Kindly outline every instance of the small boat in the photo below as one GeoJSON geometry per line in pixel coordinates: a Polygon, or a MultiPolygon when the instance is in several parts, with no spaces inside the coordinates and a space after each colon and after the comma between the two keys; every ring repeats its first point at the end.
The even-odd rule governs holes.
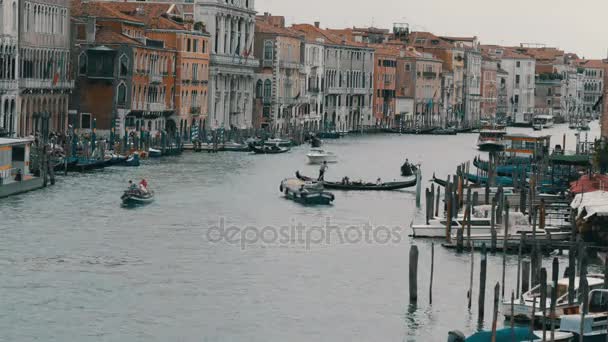
{"type": "Polygon", "coordinates": [[[122,166],[132,167],[136,167],[140,166],[140,160],[139,153],[134,153],[134,154],[130,156],[122,166]]]}
{"type": "Polygon", "coordinates": [[[290,151],[290,148],[282,147],[281,147],[277,145],[266,145],[260,146],[250,145],[250,149],[256,154],[276,154],[285,153],[290,151]]]}
{"type": "MultiPolygon", "coordinates": [[[[532,306],[535,305],[535,320],[538,315],[541,307],[540,298],[540,286],[539,284],[522,295],[520,299],[515,299],[514,304],[509,300],[505,300],[502,304],[502,311],[507,321],[512,317],[519,322],[526,322],[531,320],[532,316],[532,306]],[[535,300],[536,297],[536,304],[534,304],[535,300]]],[[[561,316],[569,312],[572,306],[568,304],[568,298],[569,278],[558,279],[557,291],[558,297],[555,305],[556,309],[556,318],[561,316]]],[[[603,288],[604,282],[604,276],[597,274],[588,274],[587,281],[590,290],[599,289],[603,288]]],[[[546,307],[549,308],[551,304],[550,292],[551,285],[549,282],[546,301],[546,307]]],[[[575,277],[575,298],[579,298],[578,297],[580,278],[575,277]]],[[[575,299],[576,306],[578,306],[578,301],[575,299]]]]}
{"type": "MultiPolygon", "coordinates": [[[[496,172],[498,176],[503,176],[510,177],[514,174],[521,174],[522,172],[526,172],[526,174],[531,171],[531,164],[510,164],[508,165],[500,165],[496,167],[496,172]]],[[[473,161],[473,165],[479,169],[488,172],[489,168],[489,161],[484,161],[476,157],[473,161]]]]}
{"type": "Polygon", "coordinates": [[[314,148],[310,150],[310,152],[306,154],[310,164],[320,164],[324,162],[331,163],[336,163],[337,161],[337,157],[334,153],[322,150],[318,148],[314,148]]]}
{"type": "Polygon", "coordinates": [[[243,144],[235,142],[226,142],[221,149],[221,150],[229,152],[250,152],[251,150],[250,146],[246,144],[243,144]]]}
{"type": "Polygon", "coordinates": [[[418,168],[417,166],[411,163],[410,163],[407,159],[401,167],[401,175],[404,177],[408,177],[414,175],[416,175],[418,168]]]}
{"type": "Polygon", "coordinates": [[[285,139],[276,138],[272,138],[265,141],[264,140],[264,145],[269,146],[273,146],[278,145],[279,147],[283,147],[288,148],[292,146],[293,146],[293,142],[291,140],[285,139]]]}
{"type": "Polygon", "coordinates": [[[547,128],[551,128],[554,124],[554,119],[552,115],[536,115],[533,119],[532,126],[535,131],[539,131],[544,129],[547,128]]]}
{"type": "MultiPolygon", "coordinates": [[[[492,338],[492,331],[480,331],[466,338],[461,332],[455,331],[450,332],[448,338],[448,342],[543,342],[543,331],[532,331],[527,327],[515,327],[512,329],[508,327],[501,329],[497,329],[495,339],[492,338]]],[[[574,336],[572,333],[559,331],[554,331],[554,342],[568,342],[573,341],[574,336]]],[[[550,336],[551,332],[549,331],[545,335],[550,336]]]]}
{"type": "Polygon", "coordinates": [[[144,205],[151,204],[154,200],[154,192],[152,191],[144,192],[138,189],[136,190],[126,190],[121,197],[122,203],[123,206],[128,207],[144,205]]]}
{"type": "Polygon", "coordinates": [[[325,132],[321,132],[317,133],[317,137],[321,139],[337,139],[341,138],[342,135],[338,132],[336,131],[329,131],[325,132]]]}
{"type": "Polygon", "coordinates": [[[77,159],[77,163],[68,163],[68,172],[81,172],[90,171],[94,170],[101,169],[107,166],[105,160],[91,159],[77,159]]]}
{"type": "Polygon", "coordinates": [[[123,164],[127,161],[128,157],[117,154],[108,154],[105,156],[105,160],[106,166],[115,166],[123,164]]]}
{"type": "Polygon", "coordinates": [[[162,156],[162,152],[160,149],[150,148],[149,148],[148,152],[148,156],[151,158],[159,158],[162,156]]]}
{"type": "MultiPolygon", "coordinates": [[[[485,185],[488,181],[488,177],[475,175],[476,174],[466,173],[464,177],[470,181],[471,182],[480,185],[485,185]]],[[[496,185],[499,185],[511,187],[513,186],[513,177],[498,176],[496,178],[495,176],[495,181],[496,185]]]]}
{"type": "MultiPolygon", "coordinates": [[[[370,182],[356,181],[354,182],[349,180],[347,181],[340,182],[322,181],[324,187],[328,189],[341,190],[368,191],[382,191],[397,190],[415,186],[417,182],[416,176],[410,176],[405,181],[385,182],[375,182],[377,183],[370,182]]],[[[315,181],[314,179],[300,174],[299,172],[296,172],[296,178],[306,181],[315,181]]]]}
{"type": "Polygon", "coordinates": [[[322,141],[322,140],[315,136],[312,136],[310,139],[310,143],[312,148],[320,148],[323,142],[322,141]]]}
{"type": "Polygon", "coordinates": [[[280,185],[279,190],[284,194],[286,198],[293,200],[299,203],[310,205],[328,205],[334,201],[335,197],[332,193],[325,191],[322,183],[317,182],[305,181],[295,178],[283,180],[280,185]]]}
{"type": "Polygon", "coordinates": [[[458,131],[454,128],[435,128],[431,133],[431,134],[436,135],[457,135],[458,131]]]}
{"type": "Polygon", "coordinates": [[[602,289],[591,290],[589,294],[588,311],[585,315],[581,315],[581,308],[577,307],[574,313],[560,316],[560,326],[559,330],[563,332],[571,332],[575,337],[574,341],[596,342],[594,341],[602,342],[606,341],[608,334],[608,290],[602,289]]]}
{"type": "Polygon", "coordinates": [[[504,137],[506,134],[506,130],[480,130],[479,136],[477,144],[477,148],[481,151],[488,152],[499,152],[505,150],[505,144],[504,137]]]}

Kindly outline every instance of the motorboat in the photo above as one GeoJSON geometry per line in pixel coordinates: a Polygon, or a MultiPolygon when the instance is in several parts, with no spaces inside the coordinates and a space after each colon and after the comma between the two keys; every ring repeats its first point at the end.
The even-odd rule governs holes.
{"type": "Polygon", "coordinates": [[[551,128],[554,124],[554,117],[551,115],[536,115],[533,119],[532,126],[535,131],[539,131],[547,128],[551,128]]]}
{"type": "Polygon", "coordinates": [[[159,158],[162,156],[162,152],[160,149],[150,148],[149,148],[148,152],[148,156],[151,158],[159,158]]]}
{"type": "MultiPolygon", "coordinates": [[[[540,295],[541,289],[539,284],[522,295],[520,299],[516,299],[512,304],[511,300],[506,300],[502,303],[502,307],[501,311],[507,320],[513,316],[514,319],[520,322],[531,321],[533,312],[532,307],[535,305],[534,315],[537,316],[541,306],[540,299],[540,295]]],[[[572,305],[568,305],[568,298],[569,278],[558,279],[557,290],[557,300],[555,304],[556,310],[556,317],[562,316],[568,312],[572,305]]],[[[588,274],[587,281],[590,290],[599,289],[603,288],[604,284],[604,276],[597,274],[588,274]]],[[[551,305],[551,283],[547,283],[547,291],[546,306],[548,309],[551,305]]],[[[575,281],[575,298],[579,298],[578,297],[580,278],[576,276],[575,281]]],[[[577,299],[575,299],[575,303],[578,307],[577,299]]]]}
{"type": "Polygon", "coordinates": [[[505,144],[504,137],[506,134],[506,130],[489,129],[485,129],[480,131],[478,140],[477,145],[478,150],[486,152],[499,152],[505,150],[505,144]]]}
{"type": "Polygon", "coordinates": [[[337,161],[337,157],[333,152],[329,152],[322,149],[316,148],[314,148],[310,150],[310,152],[306,154],[310,164],[320,164],[324,162],[331,163],[336,163],[337,161]]]}
{"type": "MultiPolygon", "coordinates": [[[[374,182],[355,181],[349,180],[346,176],[341,182],[321,181],[324,187],[328,189],[339,190],[368,191],[382,191],[397,190],[415,186],[417,182],[417,176],[411,176],[402,181],[384,182],[380,181],[374,182]]],[[[315,181],[313,178],[302,175],[298,172],[296,172],[296,177],[301,180],[308,181],[315,181]]]]}
{"type": "Polygon", "coordinates": [[[608,290],[604,289],[594,289],[589,293],[588,310],[583,316],[581,313],[582,309],[579,305],[573,313],[560,316],[560,326],[559,330],[563,332],[571,332],[574,336],[576,341],[594,342],[597,341],[606,341],[608,334],[608,290]]]}
{"type": "Polygon", "coordinates": [[[283,180],[280,185],[279,190],[283,193],[285,197],[299,203],[310,205],[328,205],[335,200],[335,196],[330,192],[324,191],[323,183],[309,181],[305,181],[295,178],[283,180]]]}
{"type": "Polygon", "coordinates": [[[250,152],[251,150],[250,146],[246,144],[243,144],[235,142],[226,142],[221,148],[221,150],[231,152],[250,152]]]}
{"type": "Polygon", "coordinates": [[[126,207],[129,207],[145,205],[152,203],[154,200],[154,191],[143,191],[139,189],[130,189],[125,191],[121,197],[122,205],[126,207]]]}

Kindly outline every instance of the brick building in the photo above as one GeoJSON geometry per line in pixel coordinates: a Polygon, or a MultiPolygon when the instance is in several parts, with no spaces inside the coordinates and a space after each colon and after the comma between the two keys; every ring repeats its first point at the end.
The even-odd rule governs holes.
{"type": "Polygon", "coordinates": [[[375,49],[374,60],[374,77],[373,100],[373,115],[377,125],[385,127],[391,127],[395,124],[396,106],[396,91],[397,59],[399,56],[399,50],[378,45],[369,45],[375,49]]]}
{"type": "Polygon", "coordinates": [[[185,138],[189,138],[191,126],[205,127],[207,114],[208,78],[209,67],[208,38],[203,26],[189,27],[181,23],[181,14],[176,7],[169,4],[112,3],[98,2],[78,3],[74,8],[74,51],[76,70],[77,87],[73,95],[71,118],[75,128],[86,129],[91,128],[91,123],[94,118],[100,131],[113,131],[121,134],[127,131],[148,131],[153,136],[165,130],[172,136],[180,134],[185,138]]]}

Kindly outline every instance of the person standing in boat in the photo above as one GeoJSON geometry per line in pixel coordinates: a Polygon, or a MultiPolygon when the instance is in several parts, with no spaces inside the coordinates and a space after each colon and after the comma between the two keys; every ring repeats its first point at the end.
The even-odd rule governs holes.
{"type": "Polygon", "coordinates": [[[327,161],[324,161],[323,164],[322,163],[319,170],[319,174],[318,181],[323,181],[324,179],[324,175],[328,168],[327,163],[327,161]]]}
{"type": "Polygon", "coordinates": [[[148,184],[146,180],[144,179],[142,179],[139,184],[139,190],[143,192],[143,193],[147,193],[148,192],[147,188],[148,184]]]}

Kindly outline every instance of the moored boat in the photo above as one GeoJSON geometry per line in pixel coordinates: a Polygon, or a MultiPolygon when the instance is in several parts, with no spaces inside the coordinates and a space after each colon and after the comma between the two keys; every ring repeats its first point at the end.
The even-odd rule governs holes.
{"type": "Polygon", "coordinates": [[[314,148],[310,150],[310,152],[306,154],[310,164],[320,164],[324,162],[331,163],[336,163],[337,161],[337,156],[332,152],[326,151],[322,149],[316,148],[314,148]]]}
{"type": "Polygon", "coordinates": [[[290,148],[282,147],[281,147],[277,145],[264,145],[260,146],[250,145],[250,149],[256,154],[276,154],[285,153],[290,151],[290,148]]]}
{"type": "Polygon", "coordinates": [[[296,178],[292,178],[283,180],[280,185],[279,190],[284,194],[286,198],[293,200],[299,203],[310,205],[328,205],[334,201],[335,197],[332,193],[325,191],[322,183],[301,180],[296,178]]]}
{"type": "Polygon", "coordinates": [[[148,152],[148,156],[151,158],[159,158],[162,156],[162,152],[160,149],[150,148],[149,148],[148,152]]]}
{"type": "Polygon", "coordinates": [[[269,146],[276,146],[288,148],[292,146],[293,146],[293,144],[292,140],[286,139],[277,138],[274,138],[264,141],[264,145],[269,146]]]}

